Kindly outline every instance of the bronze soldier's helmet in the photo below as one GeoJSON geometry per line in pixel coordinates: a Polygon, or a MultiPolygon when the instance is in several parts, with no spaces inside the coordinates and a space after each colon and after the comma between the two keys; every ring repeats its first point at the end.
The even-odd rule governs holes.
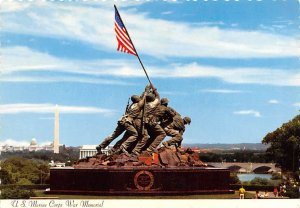
{"type": "Polygon", "coordinates": [[[189,117],[184,117],[183,119],[185,123],[187,123],[189,126],[191,122],[191,118],[189,117]]]}
{"type": "Polygon", "coordinates": [[[141,100],[140,96],[136,95],[132,95],[131,97],[131,101],[134,103],[136,103],[140,101],[141,100]]]}
{"type": "Polygon", "coordinates": [[[151,102],[155,100],[155,95],[151,93],[152,94],[147,94],[146,96],[146,100],[147,102],[151,102]]]}
{"type": "Polygon", "coordinates": [[[169,101],[167,98],[162,98],[161,101],[161,105],[167,105],[169,101]]]}

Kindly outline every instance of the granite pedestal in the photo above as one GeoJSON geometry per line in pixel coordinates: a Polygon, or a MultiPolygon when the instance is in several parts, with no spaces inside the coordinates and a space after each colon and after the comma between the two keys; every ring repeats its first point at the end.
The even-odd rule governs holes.
{"type": "Polygon", "coordinates": [[[232,193],[229,189],[229,183],[230,173],[229,169],[201,167],[155,167],[140,166],[136,167],[112,167],[75,169],[73,168],[52,168],[50,171],[50,191],[46,193],[55,194],[75,194],[98,195],[176,195],[209,194],[232,193]]]}

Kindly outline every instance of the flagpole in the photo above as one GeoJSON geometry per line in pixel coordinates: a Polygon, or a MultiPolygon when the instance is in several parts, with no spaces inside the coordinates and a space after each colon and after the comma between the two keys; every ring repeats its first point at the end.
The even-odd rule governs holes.
{"type": "Polygon", "coordinates": [[[120,17],[120,21],[121,21],[125,29],[126,33],[127,34],[129,38],[136,53],[138,59],[144,71],[149,82],[151,87],[154,88],[152,82],[151,82],[147,72],[141,60],[135,47],[130,36],[124,23],[123,22],[123,21],[115,4],[114,7],[116,11],[117,12],[119,17],[120,17]]]}

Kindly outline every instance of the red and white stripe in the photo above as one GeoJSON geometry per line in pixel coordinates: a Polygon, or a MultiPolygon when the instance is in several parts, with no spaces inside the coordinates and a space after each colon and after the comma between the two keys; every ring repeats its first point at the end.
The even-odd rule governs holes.
{"type": "Polygon", "coordinates": [[[115,26],[116,38],[118,42],[118,46],[117,50],[122,52],[129,53],[135,55],[137,55],[132,43],[129,38],[126,32],[126,30],[124,27],[123,29],[119,27],[119,26],[116,21],[115,24],[115,26]]]}

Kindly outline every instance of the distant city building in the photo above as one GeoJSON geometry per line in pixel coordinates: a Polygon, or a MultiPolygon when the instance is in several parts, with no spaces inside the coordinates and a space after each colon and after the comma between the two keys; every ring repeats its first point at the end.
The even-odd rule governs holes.
{"type": "MultiPolygon", "coordinates": [[[[24,151],[28,151],[32,152],[37,151],[50,151],[54,152],[54,147],[53,143],[44,145],[40,145],[38,144],[36,139],[34,138],[33,137],[29,145],[15,146],[10,145],[6,145],[0,146],[0,154],[1,156],[1,152],[11,152],[24,151]]],[[[62,147],[64,145],[59,145],[59,147],[62,147]]]]}
{"type": "Polygon", "coordinates": [[[52,160],[51,161],[49,164],[50,167],[65,167],[65,163],[55,162],[52,160]]]}
{"type": "Polygon", "coordinates": [[[29,151],[36,151],[38,148],[37,142],[35,138],[33,138],[30,143],[29,147],[29,151]]]}
{"type": "MultiPolygon", "coordinates": [[[[79,159],[85,158],[87,157],[91,157],[96,154],[97,154],[96,146],[98,145],[83,145],[79,148],[80,152],[79,155],[79,159]]],[[[106,154],[107,155],[108,155],[108,151],[113,147],[111,146],[109,146],[104,149],[102,149],[102,153],[106,154]]]]}
{"type": "Polygon", "coordinates": [[[6,152],[25,151],[42,151],[40,150],[53,151],[54,153],[58,153],[63,149],[63,145],[59,144],[59,111],[58,106],[55,107],[55,111],[54,118],[55,116],[54,123],[54,134],[53,143],[52,143],[48,145],[41,145],[43,146],[38,145],[37,141],[34,137],[31,141],[29,145],[30,146],[18,146],[6,145],[0,146],[0,154],[1,156],[1,152],[6,152]]]}

